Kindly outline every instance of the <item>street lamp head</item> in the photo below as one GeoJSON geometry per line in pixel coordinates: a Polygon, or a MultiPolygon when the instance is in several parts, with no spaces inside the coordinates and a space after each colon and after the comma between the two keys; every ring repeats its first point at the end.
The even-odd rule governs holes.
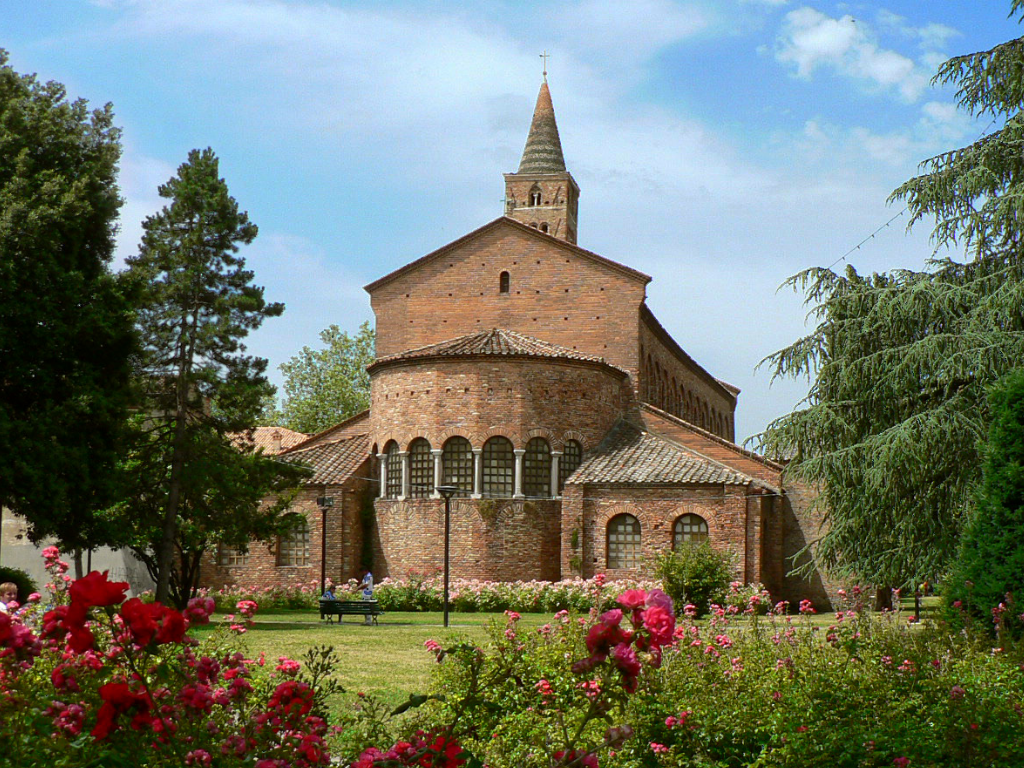
{"type": "Polygon", "coordinates": [[[457,486],[445,485],[440,485],[435,488],[437,493],[441,495],[444,499],[448,500],[460,490],[457,486]]]}
{"type": "Polygon", "coordinates": [[[328,508],[333,507],[334,498],[329,496],[323,496],[321,497],[317,497],[316,502],[319,507],[324,508],[328,508]]]}

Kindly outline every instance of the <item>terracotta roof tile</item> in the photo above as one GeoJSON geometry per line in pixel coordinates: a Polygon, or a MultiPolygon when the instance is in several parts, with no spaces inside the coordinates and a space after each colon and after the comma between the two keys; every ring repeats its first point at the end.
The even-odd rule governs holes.
{"type": "Polygon", "coordinates": [[[369,457],[369,436],[364,434],[331,442],[321,443],[307,448],[289,451],[282,455],[282,459],[305,463],[313,468],[314,474],[304,482],[308,484],[338,485],[351,478],[360,467],[369,457]]]}
{"type": "Polygon", "coordinates": [[[567,482],[571,484],[597,483],[618,484],[713,484],[746,485],[752,482],[753,478],[710,460],[654,434],[645,432],[629,422],[620,420],[593,453],[587,457],[567,482]]]}
{"type": "Polygon", "coordinates": [[[270,426],[256,427],[251,436],[246,434],[234,435],[233,440],[237,446],[251,446],[255,449],[262,448],[266,454],[275,454],[286,450],[309,438],[306,434],[294,431],[284,427],[270,426]]]}
{"type": "Polygon", "coordinates": [[[560,358],[599,363],[611,366],[604,358],[587,355],[580,352],[506,329],[490,329],[378,359],[369,368],[393,361],[435,357],[488,356],[560,358]]]}

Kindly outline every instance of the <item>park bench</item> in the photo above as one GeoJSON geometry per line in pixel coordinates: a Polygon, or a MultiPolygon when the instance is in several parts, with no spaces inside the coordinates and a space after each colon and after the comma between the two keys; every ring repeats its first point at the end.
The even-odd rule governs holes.
{"type": "Polygon", "coordinates": [[[344,615],[368,616],[372,618],[372,623],[376,625],[378,616],[383,615],[384,611],[380,607],[378,601],[374,600],[367,601],[363,600],[354,601],[342,600],[319,600],[320,619],[332,623],[334,615],[338,617],[339,623],[344,615]]]}

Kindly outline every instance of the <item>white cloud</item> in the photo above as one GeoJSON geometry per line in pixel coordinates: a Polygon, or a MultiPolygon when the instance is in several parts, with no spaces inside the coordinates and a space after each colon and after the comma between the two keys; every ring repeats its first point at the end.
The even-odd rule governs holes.
{"type": "Polygon", "coordinates": [[[895,90],[907,102],[917,101],[928,82],[928,76],[909,58],[895,51],[881,48],[874,42],[868,26],[849,15],[834,19],[807,6],[787,13],[783,30],[778,42],[776,57],[780,62],[796,64],[798,77],[809,78],[820,67],[828,67],[845,76],[868,83],[877,88],[895,90]]]}
{"type": "Polygon", "coordinates": [[[601,63],[609,67],[633,67],[645,61],[664,48],[689,37],[707,28],[709,24],[708,13],[693,4],[683,5],[666,0],[637,0],[627,3],[616,0],[579,0],[579,2],[558,6],[548,14],[547,20],[551,31],[562,43],[592,64],[601,63]]]}

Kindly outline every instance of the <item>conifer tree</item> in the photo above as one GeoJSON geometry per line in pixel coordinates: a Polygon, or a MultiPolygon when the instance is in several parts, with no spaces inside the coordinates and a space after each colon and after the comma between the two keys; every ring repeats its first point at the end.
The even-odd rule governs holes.
{"type": "Polygon", "coordinates": [[[174,178],[158,189],[170,204],[146,220],[139,254],[129,259],[124,278],[141,295],[138,324],[143,344],[139,375],[145,409],[137,418],[137,442],[125,475],[135,480],[126,502],[114,515],[123,522],[126,536],[157,582],[157,600],[184,603],[195,586],[201,554],[213,543],[244,547],[251,538],[267,538],[287,526],[287,495],[271,506],[260,505],[264,495],[296,485],[301,470],[257,453],[247,453],[234,446],[231,437],[254,427],[270,387],[265,376],[266,360],[246,355],[243,339],[267,318],[282,314],[283,304],[265,302],[263,288],[252,284],[253,275],[238,252],[239,246],[251,243],[258,231],[229,193],[214,152],[193,150],[174,178]]]}
{"type": "MultiPolygon", "coordinates": [[[[991,611],[1009,596],[1018,603],[1024,598],[1024,368],[1011,374],[994,388],[990,396],[992,419],[983,465],[983,478],[977,494],[977,504],[965,531],[958,560],[946,585],[944,597],[948,605],[958,600],[981,621],[991,621],[991,611]]],[[[1019,626],[1014,620],[1009,626],[1019,626]]],[[[1014,615],[1021,611],[1017,606],[1014,615]]]]}
{"type": "Polygon", "coordinates": [[[134,347],[130,306],[109,271],[121,201],[115,181],[121,145],[110,105],[91,111],[84,100],[68,101],[64,87],[56,82],[41,84],[32,76],[19,75],[7,63],[7,54],[0,49],[0,503],[26,518],[32,540],[56,535],[66,548],[86,548],[108,542],[108,533],[94,513],[110,504],[116,492],[115,471],[129,398],[130,356],[134,347]]]}
{"type": "MultiPolygon", "coordinates": [[[[1024,261],[1019,202],[1024,194],[1024,79],[1024,39],[1016,39],[990,50],[951,59],[940,67],[935,83],[955,85],[958,106],[976,116],[992,116],[997,128],[976,142],[925,161],[922,174],[895,190],[891,200],[907,202],[912,224],[933,216],[935,244],[959,252],[963,262],[948,257],[933,260],[924,270],[862,276],[849,267],[843,275],[826,268],[809,268],[786,283],[804,291],[819,324],[809,335],[765,359],[774,376],[810,376],[811,386],[804,407],[773,422],[759,440],[763,451],[791,460],[788,475],[816,486],[827,523],[815,547],[818,560],[834,570],[879,584],[894,586],[940,575],[954,556],[970,496],[980,477],[979,445],[988,430],[987,388],[1024,361],[1024,261]]],[[[1013,0],[1011,14],[1020,15],[1024,0],[1013,0]]]]}

